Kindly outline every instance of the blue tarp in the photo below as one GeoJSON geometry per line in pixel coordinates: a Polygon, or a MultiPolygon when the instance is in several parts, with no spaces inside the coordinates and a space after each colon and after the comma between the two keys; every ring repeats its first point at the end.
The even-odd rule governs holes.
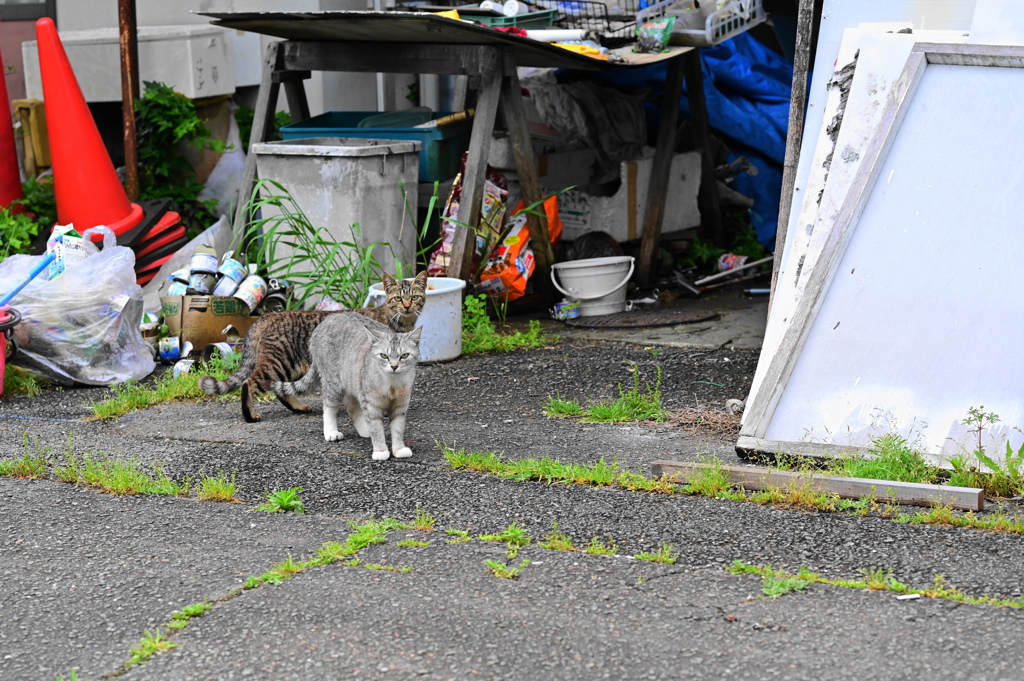
{"type": "MultiPolygon", "coordinates": [[[[778,217],[793,71],[792,63],[747,34],[743,33],[716,46],[700,50],[708,116],[712,130],[726,142],[732,152],[730,161],[741,155],[747,157],[760,171],[755,178],[741,172],[732,185],[735,189],[755,200],[753,223],[759,242],[773,250],[778,217]]],[[[626,88],[653,88],[652,99],[660,98],[665,82],[666,64],[659,64],[648,67],[598,74],[593,77],[609,84],[626,88]]],[[[651,101],[646,104],[649,129],[656,129],[661,106],[651,101]]],[[[689,119],[689,102],[685,94],[680,101],[680,114],[689,119]]]]}

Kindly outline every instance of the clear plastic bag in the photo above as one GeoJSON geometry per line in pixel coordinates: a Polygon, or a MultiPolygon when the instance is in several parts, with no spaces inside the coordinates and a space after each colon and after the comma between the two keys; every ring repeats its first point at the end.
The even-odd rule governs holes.
{"type": "MultiPolygon", "coordinates": [[[[143,311],[142,290],[135,280],[135,257],[130,248],[116,245],[116,236],[106,226],[86,230],[83,236],[88,243],[91,233],[102,233],[104,237],[102,251],[89,244],[88,248],[95,251],[51,282],[42,275],[30,282],[9,304],[21,313],[23,320],[14,330],[20,352],[12,363],[37,373],[61,385],[69,386],[74,384],[107,385],[142,379],[155,369],[153,355],[144,342],[139,328],[143,311]]],[[[0,263],[0,292],[8,291],[33,269],[43,256],[15,255],[0,263]]]]}

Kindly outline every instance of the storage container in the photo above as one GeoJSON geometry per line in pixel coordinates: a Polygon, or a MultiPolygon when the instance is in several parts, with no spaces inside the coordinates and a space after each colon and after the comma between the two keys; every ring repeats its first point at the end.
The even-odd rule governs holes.
{"type": "MultiPolygon", "coordinates": [[[[420,143],[411,140],[344,138],[327,137],[252,144],[251,150],[256,156],[258,178],[274,180],[285,187],[313,227],[325,227],[338,243],[353,241],[352,224],[360,224],[358,243],[363,247],[378,242],[390,244],[390,250],[378,245],[374,250],[374,256],[384,272],[394,272],[396,258],[408,272],[415,260],[416,226],[413,216],[417,215],[420,143]]],[[[270,205],[262,208],[264,218],[272,217],[270,205]]]]}
{"type": "MultiPolygon", "coordinates": [[[[285,141],[315,137],[374,138],[419,141],[422,145],[419,166],[419,182],[445,181],[458,173],[462,154],[468,148],[473,119],[458,121],[441,127],[429,128],[395,127],[358,127],[361,121],[371,116],[376,116],[380,112],[347,112],[336,111],[325,113],[300,122],[284,126],[279,130],[285,141]]],[[[447,115],[452,112],[437,112],[430,115],[431,120],[447,115]]]]}

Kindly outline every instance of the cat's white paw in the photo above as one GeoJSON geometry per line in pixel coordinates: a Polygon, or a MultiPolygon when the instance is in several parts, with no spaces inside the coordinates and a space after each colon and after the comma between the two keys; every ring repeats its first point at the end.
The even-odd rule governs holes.
{"type": "Polygon", "coordinates": [[[411,449],[407,447],[402,447],[404,448],[399,449],[394,452],[394,456],[397,458],[407,458],[412,457],[413,453],[411,449]]]}
{"type": "Polygon", "coordinates": [[[330,442],[339,441],[343,439],[343,435],[340,431],[334,430],[336,431],[330,432],[325,431],[324,436],[326,441],[330,442]]]}
{"type": "Polygon", "coordinates": [[[376,451],[372,452],[372,460],[378,461],[387,460],[391,454],[386,450],[382,451],[376,451]]]}

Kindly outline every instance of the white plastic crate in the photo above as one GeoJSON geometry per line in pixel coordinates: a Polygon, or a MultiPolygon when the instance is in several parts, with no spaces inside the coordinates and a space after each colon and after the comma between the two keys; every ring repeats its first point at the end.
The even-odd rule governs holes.
{"type": "MultiPolygon", "coordinates": [[[[717,3],[715,10],[706,14],[701,10],[704,21],[704,28],[688,28],[678,22],[672,32],[671,44],[676,44],[703,47],[716,45],[763,22],[767,19],[761,0],[731,0],[727,3],[717,3]]],[[[692,0],[666,0],[638,11],[637,24],[653,19],[674,15],[680,17],[687,13],[698,11],[690,9],[693,4],[692,0]]],[[[714,4],[715,0],[702,0],[706,4],[714,4]]]]}

